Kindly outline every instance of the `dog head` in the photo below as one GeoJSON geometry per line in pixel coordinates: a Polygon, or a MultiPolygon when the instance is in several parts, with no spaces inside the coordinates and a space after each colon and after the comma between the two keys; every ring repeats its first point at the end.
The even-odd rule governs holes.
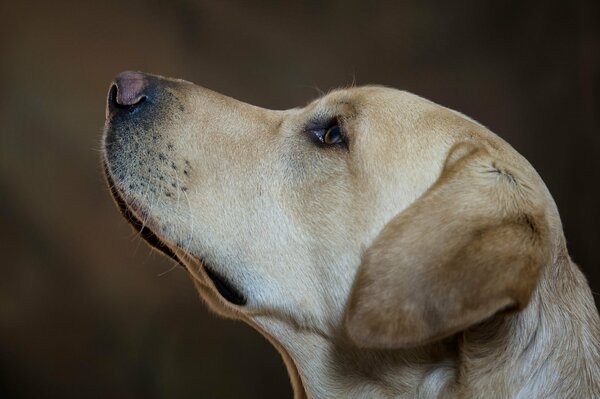
{"type": "Polygon", "coordinates": [[[114,196],[124,214],[150,243],[183,264],[190,272],[202,297],[219,313],[247,321],[290,352],[305,336],[316,335],[326,341],[348,336],[355,345],[378,348],[410,347],[441,339],[503,311],[522,309],[527,303],[543,266],[550,261],[553,233],[559,223],[549,194],[532,167],[503,141],[469,118],[411,94],[390,88],[371,86],[336,90],[300,108],[277,112],[246,104],[187,82],[134,72],[120,73],[109,92],[104,141],[104,168],[114,196]]]}

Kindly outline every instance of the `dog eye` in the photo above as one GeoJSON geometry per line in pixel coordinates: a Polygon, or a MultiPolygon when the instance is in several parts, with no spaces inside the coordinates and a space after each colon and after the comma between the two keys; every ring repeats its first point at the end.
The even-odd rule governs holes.
{"type": "Polygon", "coordinates": [[[334,125],[326,130],[322,137],[322,142],[325,144],[330,145],[342,143],[344,141],[339,125],[334,125]]]}
{"type": "Polygon", "coordinates": [[[341,147],[348,148],[348,139],[344,127],[344,123],[342,122],[336,117],[325,119],[321,117],[308,122],[308,123],[305,127],[304,132],[308,134],[308,136],[313,143],[320,147],[341,147]]]}

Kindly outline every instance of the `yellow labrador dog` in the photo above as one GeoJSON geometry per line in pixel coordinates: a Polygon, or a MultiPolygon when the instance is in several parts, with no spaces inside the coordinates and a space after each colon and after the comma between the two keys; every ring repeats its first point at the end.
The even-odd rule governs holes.
{"type": "Polygon", "coordinates": [[[246,321],[270,340],[281,353],[289,371],[296,398],[600,398],[600,321],[586,279],[569,257],[556,205],[540,177],[526,160],[501,139],[470,118],[409,93],[383,87],[371,86],[336,90],[300,108],[277,112],[246,104],[187,82],[136,72],[122,72],[109,90],[104,141],[104,167],[111,191],[121,211],[150,243],[185,266],[206,303],[221,315],[246,321]]]}

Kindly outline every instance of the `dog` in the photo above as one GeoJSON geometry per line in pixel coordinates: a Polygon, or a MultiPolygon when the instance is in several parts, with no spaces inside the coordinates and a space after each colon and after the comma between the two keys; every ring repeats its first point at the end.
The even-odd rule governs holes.
{"type": "Polygon", "coordinates": [[[120,211],[150,245],[185,266],[207,306],[223,316],[244,320],[266,337],[282,353],[297,398],[600,398],[600,320],[586,279],[569,257],[557,208],[543,181],[530,164],[506,142],[470,118],[412,94],[380,86],[352,87],[333,91],[301,108],[277,111],[252,106],[185,81],[126,70],[118,75],[109,89],[103,144],[103,164],[109,187],[120,211]]]}

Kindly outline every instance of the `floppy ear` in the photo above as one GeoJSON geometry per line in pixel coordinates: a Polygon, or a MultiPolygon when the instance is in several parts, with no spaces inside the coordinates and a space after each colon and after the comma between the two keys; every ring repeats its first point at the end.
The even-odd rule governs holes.
{"type": "Polygon", "coordinates": [[[484,149],[463,142],[451,150],[441,175],[434,185],[410,206],[389,222],[365,253],[354,284],[348,305],[345,322],[348,333],[357,344],[367,347],[393,348],[416,346],[446,337],[484,320],[501,311],[522,309],[527,305],[541,269],[550,259],[549,227],[545,215],[545,203],[534,187],[538,187],[537,178],[510,167],[495,159],[484,149]]]}

